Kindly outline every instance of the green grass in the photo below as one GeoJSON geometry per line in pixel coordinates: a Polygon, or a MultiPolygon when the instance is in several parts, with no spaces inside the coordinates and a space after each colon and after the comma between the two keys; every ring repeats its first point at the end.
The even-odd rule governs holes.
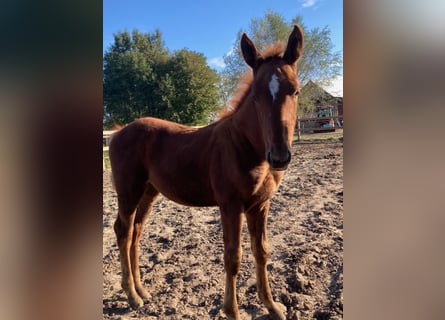
{"type": "Polygon", "coordinates": [[[294,142],[324,142],[331,142],[340,141],[343,137],[343,129],[336,129],[336,131],[334,132],[318,133],[311,133],[301,134],[301,140],[299,141],[297,139],[297,135],[295,134],[294,138],[294,142]]]}
{"type": "Polygon", "coordinates": [[[109,157],[108,151],[103,151],[103,157],[105,168],[106,169],[108,170],[112,168],[111,167],[109,157]]]}

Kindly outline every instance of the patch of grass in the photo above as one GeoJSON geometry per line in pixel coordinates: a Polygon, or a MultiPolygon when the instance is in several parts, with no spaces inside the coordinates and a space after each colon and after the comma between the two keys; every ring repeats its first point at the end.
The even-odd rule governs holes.
{"type": "Polygon", "coordinates": [[[299,142],[297,139],[297,135],[295,134],[294,138],[294,142],[298,143],[319,142],[334,142],[341,141],[343,138],[343,129],[336,129],[336,131],[334,132],[318,133],[311,133],[301,134],[301,138],[299,142]]]}
{"type": "Polygon", "coordinates": [[[103,152],[103,159],[104,169],[108,170],[111,169],[110,161],[109,156],[108,150],[104,151],[103,152]]]}

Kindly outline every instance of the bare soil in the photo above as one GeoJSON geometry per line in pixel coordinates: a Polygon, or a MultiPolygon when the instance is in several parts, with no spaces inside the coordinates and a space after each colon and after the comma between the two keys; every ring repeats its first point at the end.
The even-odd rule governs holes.
{"type": "MultiPolygon", "coordinates": [[[[271,287],[275,300],[285,306],[287,319],[342,319],[343,313],[343,141],[336,140],[310,141],[293,144],[293,160],[277,193],[272,200],[268,224],[270,255],[268,266],[271,287]]],[[[138,310],[130,309],[120,285],[121,275],[118,251],[113,230],[113,225],[117,212],[117,201],[108,169],[103,176],[103,319],[227,319],[221,309],[224,291],[223,244],[219,213],[216,207],[195,208],[178,205],[161,196],[157,201],[141,242],[141,271],[143,282],[152,296],[152,300],[138,310]]],[[[268,319],[266,310],[257,297],[255,282],[254,262],[250,249],[247,227],[243,228],[243,260],[237,282],[239,308],[244,319],[268,319]]]]}

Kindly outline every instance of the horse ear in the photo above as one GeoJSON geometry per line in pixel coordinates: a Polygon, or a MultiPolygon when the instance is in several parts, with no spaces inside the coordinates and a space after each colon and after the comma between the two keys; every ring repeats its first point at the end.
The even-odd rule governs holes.
{"type": "Polygon", "coordinates": [[[295,64],[296,62],[302,54],[303,53],[303,49],[304,39],[303,32],[300,26],[296,25],[295,24],[292,33],[290,34],[288,42],[283,58],[291,65],[295,64]]]}
{"type": "Polygon", "coordinates": [[[258,61],[261,59],[261,55],[257,50],[254,44],[253,43],[245,33],[244,32],[241,38],[241,49],[244,59],[249,66],[253,69],[258,65],[258,61]]]}

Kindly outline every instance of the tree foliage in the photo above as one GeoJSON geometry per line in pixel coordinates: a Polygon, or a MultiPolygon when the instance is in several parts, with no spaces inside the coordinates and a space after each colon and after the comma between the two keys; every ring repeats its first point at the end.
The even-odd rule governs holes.
{"type": "Polygon", "coordinates": [[[141,33],[136,30],[130,35],[127,31],[114,34],[114,42],[104,55],[104,127],[110,127],[116,124],[124,124],[145,116],[151,116],[191,125],[201,124],[207,122],[208,117],[218,106],[218,75],[207,66],[205,58],[202,54],[185,50],[170,53],[163,43],[161,32],[157,30],[153,33],[141,33]]]}
{"type": "MultiPolygon", "coordinates": [[[[288,37],[293,25],[298,24],[303,28],[305,39],[304,52],[298,63],[298,71],[300,81],[303,85],[310,80],[320,84],[328,84],[332,78],[340,74],[342,63],[342,55],[338,52],[333,52],[333,44],[330,37],[330,32],[329,27],[308,29],[304,24],[301,16],[297,16],[289,22],[286,22],[282,15],[269,10],[262,18],[255,18],[251,20],[249,25],[248,30],[240,30],[236,39],[240,39],[243,32],[246,32],[253,41],[259,50],[262,50],[271,44],[280,41],[287,44],[288,37]]],[[[248,69],[247,65],[244,63],[238,41],[233,46],[231,52],[224,57],[226,67],[222,72],[222,76],[224,83],[222,83],[223,97],[228,98],[235,88],[240,75],[248,69]]]]}
{"type": "Polygon", "coordinates": [[[207,122],[211,112],[215,110],[219,106],[218,101],[218,93],[217,86],[219,79],[216,73],[207,66],[205,55],[187,50],[181,50],[174,53],[168,63],[168,69],[167,74],[169,77],[168,85],[173,91],[165,96],[169,98],[166,118],[178,122],[193,124],[201,124],[207,122]]]}

